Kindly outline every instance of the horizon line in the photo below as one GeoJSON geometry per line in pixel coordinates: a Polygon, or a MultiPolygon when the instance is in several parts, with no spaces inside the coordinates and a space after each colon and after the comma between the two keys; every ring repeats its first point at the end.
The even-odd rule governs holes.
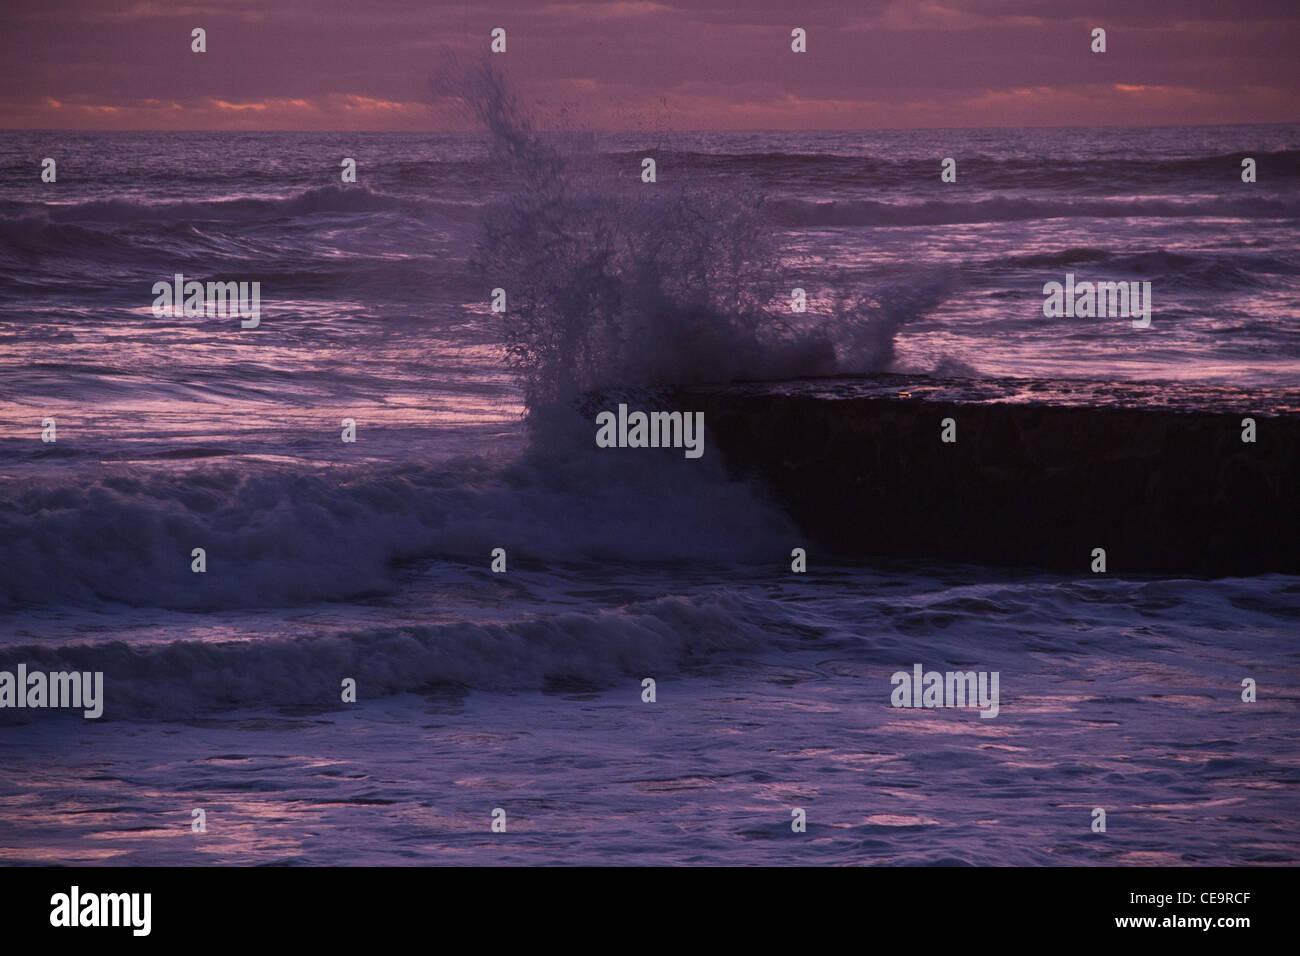
{"type": "MultiPolygon", "coordinates": [[[[617,134],[654,133],[742,133],[905,132],[1051,129],[1187,129],[1237,127],[1300,126],[1300,119],[1283,121],[1220,123],[1119,124],[1101,124],[1097,125],[1061,124],[907,127],[796,127],[692,128],[654,130],[615,128],[560,129],[539,129],[538,133],[613,133],[617,134]]],[[[239,134],[318,133],[417,135],[458,135],[488,132],[480,128],[429,130],[308,128],[263,129],[215,128],[145,128],[109,129],[90,127],[0,127],[0,133],[96,133],[119,134],[146,133],[234,133],[239,134]]]]}

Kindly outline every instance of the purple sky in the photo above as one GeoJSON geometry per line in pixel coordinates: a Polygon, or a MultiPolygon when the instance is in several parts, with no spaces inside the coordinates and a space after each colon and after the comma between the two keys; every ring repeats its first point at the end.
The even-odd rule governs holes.
{"type": "Polygon", "coordinates": [[[486,53],[493,27],[506,28],[509,51],[493,58],[511,76],[526,101],[557,111],[571,107],[577,124],[601,128],[894,128],[1047,125],[1151,125],[1298,121],[1300,117],[1300,4],[1294,0],[1094,0],[804,0],[563,2],[406,0],[5,0],[0,17],[0,128],[433,130],[464,127],[449,104],[435,102],[427,87],[447,48],[467,57],[486,53]],[[808,53],[791,53],[790,31],[797,26],[808,30],[808,53]],[[1091,29],[1106,28],[1108,53],[1090,53],[1091,29]],[[206,28],[208,53],[190,52],[190,30],[206,28]]]}

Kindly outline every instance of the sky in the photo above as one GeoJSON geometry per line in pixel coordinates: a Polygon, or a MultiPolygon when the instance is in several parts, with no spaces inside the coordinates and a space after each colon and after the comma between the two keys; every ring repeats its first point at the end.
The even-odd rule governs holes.
{"type": "Polygon", "coordinates": [[[548,125],[617,129],[851,129],[1103,125],[1136,126],[1300,121],[1300,3],[1295,0],[848,0],[680,0],[612,0],[451,2],[436,0],[5,0],[0,16],[0,128],[183,130],[448,130],[469,128],[453,100],[431,93],[430,78],[449,60],[491,57],[548,125]],[[494,27],[506,30],[506,53],[488,53],[494,27]],[[807,53],[791,52],[791,30],[806,30],[807,53]],[[207,52],[191,52],[191,30],[205,29],[207,52]],[[1092,53],[1092,30],[1106,29],[1107,52],[1092,53]]]}

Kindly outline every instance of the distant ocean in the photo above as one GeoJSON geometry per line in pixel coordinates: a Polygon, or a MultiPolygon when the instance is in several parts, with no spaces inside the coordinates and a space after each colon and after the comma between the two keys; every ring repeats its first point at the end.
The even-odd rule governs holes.
{"type": "MultiPolygon", "coordinates": [[[[48,863],[503,863],[1228,864],[1300,862],[1295,732],[1300,578],[1279,575],[1193,580],[810,558],[807,575],[789,572],[800,532],[754,485],[730,481],[708,450],[695,468],[555,442],[524,422],[529,399],[501,347],[511,314],[491,312],[492,289],[522,287],[574,321],[653,313],[644,297],[694,282],[716,264],[682,237],[687,216],[638,223],[641,242],[668,249],[649,279],[625,264],[583,286],[547,287],[562,263],[619,261],[620,243],[581,202],[560,209],[553,239],[497,162],[482,135],[1,132],[0,145],[0,666],[105,672],[104,718],[0,710],[0,861],[48,863]],[[890,708],[890,674],[913,666],[1001,672],[1001,714],[890,708]],[[221,316],[155,318],[153,285],[185,278],[260,281],[260,326],[221,316]],[[491,255],[538,254],[512,277],[487,274],[472,255],[488,243],[491,255]],[[1089,832],[1093,807],[1110,807],[1106,836],[1089,832]],[[1245,676],[1261,687],[1257,704],[1238,699],[1245,676]],[[807,834],[791,833],[791,808],[807,810],[807,834]],[[57,159],[57,183],[40,182],[42,158],[57,159]],[[340,702],[342,679],[356,679],[358,703],[340,702]],[[343,158],[356,159],[357,183],[339,181],[343,158]],[[190,832],[192,809],[205,809],[208,833],[190,832]],[[496,807],[509,815],[505,835],[488,830],[496,807]],[[507,573],[490,571],[492,549],[506,550],[507,573]],[[206,573],[191,572],[192,549],[206,549],[206,573]],[[655,703],[641,701],[644,677],[658,682],[655,703]],[[40,441],[45,418],[57,422],[57,442],[40,441]]],[[[559,154],[581,157],[577,183],[610,192],[689,188],[722,204],[743,195],[790,289],[805,288],[833,367],[810,366],[806,337],[754,343],[683,338],[678,325],[619,327],[620,367],[657,375],[789,378],[819,370],[1300,389],[1300,125],[1134,129],[588,134],[557,137],[559,154]],[[1081,279],[1151,281],[1153,322],[1043,317],[1044,282],[1081,279]],[[848,288],[884,316],[865,359],[830,303],[848,288]],[[1258,182],[1242,183],[1241,158],[1257,161],[1258,182]],[[956,159],[956,183],[940,182],[942,158],[956,159]],[[642,158],[655,158],[657,183],[642,183],[642,158]]],[[[586,362],[558,334],[546,353],[571,372],[586,362]]],[[[747,238],[734,230],[697,248],[740,248],[747,238]]]]}

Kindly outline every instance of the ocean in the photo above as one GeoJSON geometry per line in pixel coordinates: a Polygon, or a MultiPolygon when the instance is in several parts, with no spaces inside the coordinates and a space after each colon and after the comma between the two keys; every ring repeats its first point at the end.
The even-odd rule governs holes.
{"type": "Polygon", "coordinates": [[[80,864],[1295,864],[1300,858],[1296,699],[1300,577],[1279,573],[1208,578],[1001,567],[820,552],[760,484],[729,475],[705,427],[705,452],[596,448],[594,421],[553,400],[592,390],[873,375],[1199,387],[1246,399],[1264,390],[1300,409],[1300,125],[1134,129],[569,133],[535,137],[521,154],[478,134],[0,132],[0,667],[104,673],[104,715],[0,708],[0,861],[80,864]],[[891,675],[915,666],[1000,674],[1000,710],[891,707],[891,675]],[[1044,316],[1044,283],[1076,280],[1150,282],[1150,328],[1115,318],[1044,316]],[[155,315],[155,283],[185,279],[260,282],[260,317],[155,315]],[[57,181],[41,182],[43,158],[56,159],[57,181]],[[1257,182],[1241,181],[1244,157],[1257,161],[1257,182]],[[791,550],[803,547],[808,571],[792,572],[791,550]],[[1258,682],[1258,700],[1242,702],[1242,679],[1258,682]],[[940,181],[943,158],[955,159],[956,182],[940,181]]]}

